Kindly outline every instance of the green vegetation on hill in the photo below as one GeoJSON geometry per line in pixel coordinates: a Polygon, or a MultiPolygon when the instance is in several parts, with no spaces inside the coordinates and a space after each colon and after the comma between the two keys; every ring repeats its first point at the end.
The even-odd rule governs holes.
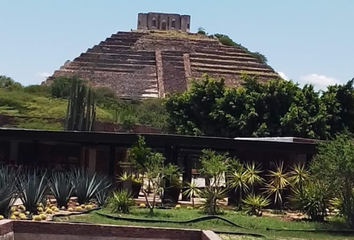
{"type": "MultiPolygon", "coordinates": [[[[15,121],[7,127],[15,127],[41,129],[57,130],[64,129],[60,121],[54,121],[50,118],[59,119],[64,119],[66,114],[69,92],[70,94],[71,78],[56,78],[51,86],[39,85],[33,85],[25,87],[9,78],[4,76],[0,76],[0,115],[16,116],[15,121]]],[[[96,88],[97,108],[96,116],[98,121],[120,123],[127,127],[136,124],[148,125],[159,128],[164,128],[166,116],[161,100],[157,99],[153,99],[138,101],[124,101],[118,98],[114,92],[107,88],[96,88]]]]}

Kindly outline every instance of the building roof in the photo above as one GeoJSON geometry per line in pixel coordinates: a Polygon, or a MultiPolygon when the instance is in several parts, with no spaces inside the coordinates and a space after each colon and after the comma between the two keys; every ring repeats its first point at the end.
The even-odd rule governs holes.
{"type": "Polygon", "coordinates": [[[206,149],[223,150],[227,151],[239,149],[250,150],[267,150],[286,151],[302,153],[316,153],[317,144],[314,142],[300,142],[278,141],[262,141],[255,139],[238,139],[214,137],[200,136],[173,135],[171,134],[147,134],[125,133],[99,132],[58,131],[23,129],[0,128],[0,140],[3,139],[7,140],[14,139],[40,141],[50,141],[80,143],[86,144],[109,145],[124,146],[128,147],[137,141],[139,135],[144,136],[147,144],[152,147],[174,146],[183,149],[206,149]]]}

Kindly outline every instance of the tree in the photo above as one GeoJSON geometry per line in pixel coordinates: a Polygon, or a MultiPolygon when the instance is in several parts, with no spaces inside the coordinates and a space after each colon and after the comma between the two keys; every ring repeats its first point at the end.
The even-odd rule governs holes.
{"type": "Polygon", "coordinates": [[[219,213],[219,202],[223,200],[226,196],[226,192],[228,191],[229,187],[227,186],[223,187],[223,180],[225,180],[225,175],[229,170],[231,166],[230,163],[230,159],[226,154],[222,155],[210,150],[203,150],[202,155],[200,160],[201,164],[199,171],[202,174],[207,178],[211,179],[211,183],[206,185],[204,189],[200,195],[205,198],[205,203],[203,204],[203,208],[204,212],[210,215],[214,215],[219,213]]]}
{"type": "Polygon", "coordinates": [[[193,82],[191,88],[182,94],[175,94],[167,98],[165,101],[166,110],[169,115],[168,121],[171,131],[181,134],[206,135],[229,137],[240,137],[287,136],[321,138],[326,138],[328,128],[326,107],[319,97],[319,93],[315,91],[312,85],[307,85],[301,88],[293,82],[280,79],[271,80],[265,83],[261,83],[257,81],[257,77],[246,75],[241,76],[244,82],[241,88],[229,88],[225,86],[223,79],[217,80],[213,79],[206,75],[200,82],[193,82]]]}
{"type": "Polygon", "coordinates": [[[313,160],[310,165],[311,174],[320,182],[329,186],[328,191],[331,195],[331,197],[339,196],[341,200],[340,209],[348,224],[353,227],[354,225],[354,152],[354,141],[349,134],[340,134],[335,137],[334,140],[320,144],[319,151],[313,160]]]}
{"type": "Polygon", "coordinates": [[[22,90],[23,86],[19,83],[14,81],[12,78],[1,75],[0,76],[0,88],[2,88],[6,90],[12,91],[13,90],[22,90]]]}
{"type": "Polygon", "coordinates": [[[74,81],[81,81],[76,77],[71,78],[67,77],[55,77],[50,85],[50,90],[52,97],[57,98],[66,98],[70,96],[70,94],[73,80],[74,81]]]}

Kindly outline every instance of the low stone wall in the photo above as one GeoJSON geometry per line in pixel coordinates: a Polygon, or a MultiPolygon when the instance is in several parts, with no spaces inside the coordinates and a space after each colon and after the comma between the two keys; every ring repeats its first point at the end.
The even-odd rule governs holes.
{"type": "Polygon", "coordinates": [[[156,239],[163,240],[221,240],[214,232],[210,231],[180,229],[166,228],[146,227],[125,226],[101,225],[68,223],[44,222],[18,221],[2,220],[0,222],[0,240],[64,240],[68,239],[75,240],[131,240],[135,239],[156,240],[156,239]]]}

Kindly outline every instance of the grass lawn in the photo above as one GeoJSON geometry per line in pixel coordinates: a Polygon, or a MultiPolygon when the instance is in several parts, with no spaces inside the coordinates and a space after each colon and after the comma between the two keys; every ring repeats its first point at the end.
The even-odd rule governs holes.
{"type": "MultiPolygon", "coordinates": [[[[211,220],[187,224],[163,223],[155,223],[135,222],[109,219],[101,216],[93,212],[88,214],[66,217],[56,218],[55,221],[70,221],[94,223],[105,224],[123,225],[148,226],[163,227],[184,228],[205,229],[217,231],[242,232],[247,232],[256,233],[264,235],[269,239],[354,239],[354,236],[335,235],[330,233],[313,233],[301,231],[267,231],[266,228],[287,229],[302,229],[306,230],[317,229],[334,229],[332,230],[344,229],[341,224],[339,219],[334,219],[326,223],[319,223],[303,221],[301,222],[286,220],[280,217],[253,217],[247,216],[245,213],[228,210],[221,216],[239,225],[247,228],[248,229],[234,227],[227,223],[220,220],[211,220]]],[[[178,210],[174,209],[169,210],[155,209],[155,213],[153,217],[150,217],[148,213],[148,209],[143,209],[133,208],[130,214],[120,216],[133,218],[179,220],[190,220],[198,217],[205,216],[195,209],[189,210],[183,208],[178,210]]],[[[260,239],[255,237],[220,234],[223,239],[260,239]]],[[[111,214],[109,209],[99,210],[104,213],[111,214]]]]}

